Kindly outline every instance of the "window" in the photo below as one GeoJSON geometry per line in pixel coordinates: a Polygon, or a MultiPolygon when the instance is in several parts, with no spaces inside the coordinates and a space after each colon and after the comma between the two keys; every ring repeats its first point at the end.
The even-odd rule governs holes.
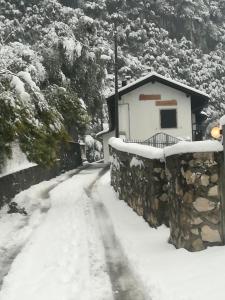
{"type": "Polygon", "coordinates": [[[160,116],[161,124],[161,128],[177,128],[177,113],[176,109],[169,109],[165,110],[160,110],[160,116]]]}

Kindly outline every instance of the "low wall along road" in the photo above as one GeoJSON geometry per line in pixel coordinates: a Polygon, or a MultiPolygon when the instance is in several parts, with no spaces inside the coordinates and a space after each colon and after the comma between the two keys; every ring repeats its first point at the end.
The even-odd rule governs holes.
{"type": "Polygon", "coordinates": [[[125,201],[141,216],[148,222],[151,227],[157,227],[164,224],[170,227],[170,233],[169,242],[173,244],[176,248],[184,248],[190,251],[197,251],[202,250],[209,246],[220,245],[224,245],[225,237],[225,196],[223,182],[223,148],[221,144],[215,141],[193,142],[182,142],[173,146],[164,148],[164,150],[136,144],[127,144],[113,137],[110,141],[111,167],[111,183],[120,198],[125,201]]]}
{"type": "Polygon", "coordinates": [[[68,143],[70,144],[63,145],[60,157],[57,163],[54,167],[50,168],[45,168],[37,165],[2,177],[0,177],[0,207],[7,203],[9,203],[16,194],[28,188],[32,185],[40,183],[41,181],[48,180],[56,176],[65,171],[68,171],[74,169],[82,164],[80,145],[77,143],[68,143]]]}

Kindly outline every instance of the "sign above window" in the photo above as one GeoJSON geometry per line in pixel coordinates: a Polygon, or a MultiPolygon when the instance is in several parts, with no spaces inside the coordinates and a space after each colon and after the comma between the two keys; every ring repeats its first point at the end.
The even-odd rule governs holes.
{"type": "Polygon", "coordinates": [[[156,101],[156,106],[177,106],[177,100],[164,100],[162,101],[156,101]]]}
{"type": "Polygon", "coordinates": [[[144,94],[140,94],[139,99],[140,101],[153,100],[161,100],[161,95],[156,95],[152,94],[150,95],[144,94]]]}

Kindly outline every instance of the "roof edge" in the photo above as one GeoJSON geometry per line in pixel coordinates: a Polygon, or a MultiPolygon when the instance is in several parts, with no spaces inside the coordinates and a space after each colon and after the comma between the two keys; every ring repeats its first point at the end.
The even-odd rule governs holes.
{"type": "MultiPolygon", "coordinates": [[[[157,82],[157,80],[163,84],[167,85],[173,88],[176,88],[184,92],[192,94],[196,94],[204,98],[209,100],[210,96],[206,93],[191,87],[176,80],[166,77],[155,72],[152,72],[147,75],[119,89],[119,96],[121,96],[130,92],[137,88],[142,86],[142,85],[146,84],[152,80],[156,79],[157,82]]],[[[106,96],[106,100],[110,100],[114,97],[115,93],[113,93],[107,97],[106,96]]]]}

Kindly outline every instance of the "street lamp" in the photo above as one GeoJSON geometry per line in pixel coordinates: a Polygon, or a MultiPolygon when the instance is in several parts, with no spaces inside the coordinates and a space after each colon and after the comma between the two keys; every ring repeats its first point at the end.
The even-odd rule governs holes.
{"type": "Polygon", "coordinates": [[[115,59],[114,63],[115,81],[115,137],[118,138],[119,136],[119,116],[118,103],[119,99],[118,86],[118,47],[117,30],[117,26],[115,21],[114,30],[114,47],[115,47],[114,51],[115,56],[114,61],[115,59]]]}
{"type": "Polygon", "coordinates": [[[215,139],[220,139],[222,135],[222,129],[218,127],[213,127],[211,131],[211,136],[215,139]]]}

